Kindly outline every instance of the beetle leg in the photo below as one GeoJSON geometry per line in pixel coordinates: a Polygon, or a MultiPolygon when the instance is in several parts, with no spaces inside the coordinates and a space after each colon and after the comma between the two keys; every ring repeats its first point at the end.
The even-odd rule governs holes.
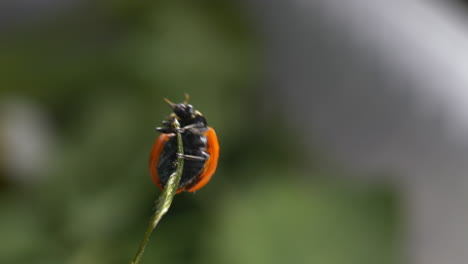
{"type": "Polygon", "coordinates": [[[159,132],[167,134],[172,133],[174,133],[174,130],[172,128],[164,127],[158,127],[155,129],[159,132]]]}
{"type": "Polygon", "coordinates": [[[193,155],[189,155],[177,153],[176,155],[179,157],[182,157],[187,160],[196,160],[203,161],[207,159],[206,157],[195,156],[193,155]]]}
{"type": "Polygon", "coordinates": [[[202,128],[203,126],[203,124],[197,123],[189,125],[188,125],[184,127],[178,129],[177,131],[181,133],[184,133],[186,130],[190,130],[192,132],[197,131],[192,129],[195,128],[202,128]]]}

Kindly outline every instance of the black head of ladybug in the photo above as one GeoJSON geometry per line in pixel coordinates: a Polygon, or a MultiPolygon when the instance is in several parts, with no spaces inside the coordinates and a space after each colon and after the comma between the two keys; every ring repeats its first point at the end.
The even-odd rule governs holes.
{"type": "Polygon", "coordinates": [[[200,112],[194,109],[192,105],[188,104],[189,97],[188,94],[185,94],[185,101],[182,103],[176,104],[165,98],[164,99],[173,110],[173,114],[170,115],[169,119],[170,120],[162,123],[168,128],[158,128],[158,131],[167,133],[167,131],[173,131],[170,129],[171,118],[175,118],[180,121],[181,127],[184,127],[190,125],[194,128],[198,128],[203,130],[206,128],[207,124],[206,120],[200,112]]]}
{"type": "Polygon", "coordinates": [[[195,117],[195,111],[192,105],[185,103],[175,104],[165,98],[164,100],[169,104],[177,118],[183,120],[191,119],[195,117]]]}

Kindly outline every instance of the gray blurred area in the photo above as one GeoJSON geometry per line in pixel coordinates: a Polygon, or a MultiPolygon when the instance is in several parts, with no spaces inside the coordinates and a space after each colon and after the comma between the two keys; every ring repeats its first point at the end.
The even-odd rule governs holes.
{"type": "MultiPolygon", "coordinates": [[[[402,192],[403,199],[406,258],[409,262],[418,264],[465,263],[468,259],[468,85],[468,12],[460,6],[452,5],[442,1],[380,1],[362,0],[270,1],[254,0],[246,2],[256,20],[266,46],[265,63],[267,84],[262,93],[276,104],[268,104],[271,110],[278,108],[286,114],[291,129],[304,132],[300,141],[311,146],[319,145],[328,151],[329,155],[340,160],[352,168],[363,171],[388,172],[383,180],[395,183],[402,192]]],[[[365,178],[371,181],[380,181],[383,179],[365,178]]]]}

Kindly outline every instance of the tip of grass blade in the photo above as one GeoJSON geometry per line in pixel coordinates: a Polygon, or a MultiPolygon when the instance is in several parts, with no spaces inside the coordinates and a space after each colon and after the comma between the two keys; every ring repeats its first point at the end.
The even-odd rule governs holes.
{"type": "Polygon", "coordinates": [[[130,264],[136,264],[140,263],[142,255],[143,255],[145,248],[149,241],[151,234],[157,225],[164,215],[169,209],[171,205],[179,184],[182,175],[184,163],[183,153],[183,143],[181,134],[177,129],[181,127],[177,119],[174,119],[173,126],[177,132],[176,134],[177,138],[177,152],[183,155],[178,155],[176,171],[170,176],[166,185],[164,189],[158,199],[157,199],[155,212],[152,217],[148,228],[138,250],[136,255],[130,264]]]}

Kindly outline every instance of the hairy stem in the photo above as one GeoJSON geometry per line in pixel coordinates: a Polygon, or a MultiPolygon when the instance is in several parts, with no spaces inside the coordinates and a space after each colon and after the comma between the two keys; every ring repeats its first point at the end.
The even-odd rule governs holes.
{"type": "MultiPolygon", "coordinates": [[[[182,175],[184,163],[184,158],[180,155],[178,155],[177,162],[177,167],[175,172],[170,176],[168,181],[164,189],[159,197],[156,202],[156,208],[155,212],[152,217],[147,230],[134,259],[132,260],[131,264],[136,264],[140,263],[141,258],[144,252],[145,248],[154,229],[164,215],[169,209],[174,197],[182,175]]],[[[177,139],[177,152],[183,155],[183,146],[182,137],[179,131],[176,133],[177,139]]],[[[175,119],[173,125],[176,130],[180,127],[179,122],[175,119]]]]}

